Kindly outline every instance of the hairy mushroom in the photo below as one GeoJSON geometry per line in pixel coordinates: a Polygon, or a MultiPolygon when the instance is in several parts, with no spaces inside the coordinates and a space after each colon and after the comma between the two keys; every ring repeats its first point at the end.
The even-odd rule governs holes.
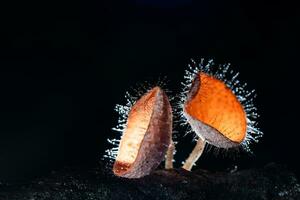
{"type": "Polygon", "coordinates": [[[235,80],[238,75],[238,73],[232,77],[229,81],[224,78],[229,68],[229,65],[225,65],[221,66],[221,72],[214,74],[211,71],[212,60],[205,66],[203,66],[203,59],[200,65],[200,69],[196,68],[189,75],[190,81],[187,85],[188,89],[184,96],[182,104],[182,115],[183,117],[198,137],[196,145],[190,155],[184,163],[183,168],[189,171],[201,155],[207,142],[208,143],[218,148],[228,149],[229,148],[242,146],[249,151],[248,144],[252,141],[258,142],[257,138],[261,137],[262,133],[257,129],[255,120],[257,116],[256,107],[254,107],[252,95],[254,91],[249,92],[245,89],[245,85],[241,86],[239,81],[235,80]]]}
{"type": "Polygon", "coordinates": [[[115,175],[128,178],[139,178],[149,174],[161,163],[165,156],[172,139],[172,110],[168,98],[163,90],[159,87],[154,87],[140,98],[132,107],[128,115],[125,129],[120,142],[118,153],[113,166],[113,171],[115,175]]]}

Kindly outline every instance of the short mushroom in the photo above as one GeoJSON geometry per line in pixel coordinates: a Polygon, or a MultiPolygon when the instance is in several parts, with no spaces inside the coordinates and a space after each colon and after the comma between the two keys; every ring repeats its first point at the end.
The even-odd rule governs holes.
{"type": "Polygon", "coordinates": [[[154,87],[140,98],[132,107],[129,113],[124,132],[120,142],[118,153],[113,167],[113,171],[115,175],[128,178],[139,178],[149,174],[162,162],[171,143],[172,138],[172,110],[168,98],[163,90],[159,87],[154,87]]]}

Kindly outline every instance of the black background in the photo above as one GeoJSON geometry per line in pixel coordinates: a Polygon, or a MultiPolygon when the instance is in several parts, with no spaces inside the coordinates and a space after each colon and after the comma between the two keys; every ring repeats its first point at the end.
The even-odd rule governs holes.
{"type": "MultiPolygon", "coordinates": [[[[258,96],[256,101],[261,117],[259,121],[261,130],[266,134],[259,144],[253,146],[254,156],[243,156],[237,159],[230,156],[214,156],[209,152],[202,157],[198,163],[198,167],[223,170],[235,164],[242,168],[262,165],[272,161],[286,164],[297,173],[300,166],[297,162],[299,158],[299,76],[297,70],[299,66],[299,20],[297,6],[286,1],[279,3],[274,2],[252,1],[247,2],[207,0],[199,1],[144,0],[128,1],[73,1],[65,2],[45,1],[1,2],[0,9],[1,24],[0,57],[0,180],[8,180],[31,179],[67,165],[86,166],[97,166],[107,146],[106,139],[117,135],[110,129],[117,124],[117,115],[113,110],[116,103],[125,103],[124,94],[129,88],[145,81],[154,82],[167,75],[167,87],[176,95],[180,90],[183,73],[191,57],[196,60],[213,58],[218,63],[230,62],[234,70],[241,72],[240,79],[257,90],[258,96]]],[[[177,160],[183,160],[191,150],[192,146],[189,136],[179,144],[177,160]]],[[[179,134],[184,134],[184,129],[178,128],[179,134]]]]}

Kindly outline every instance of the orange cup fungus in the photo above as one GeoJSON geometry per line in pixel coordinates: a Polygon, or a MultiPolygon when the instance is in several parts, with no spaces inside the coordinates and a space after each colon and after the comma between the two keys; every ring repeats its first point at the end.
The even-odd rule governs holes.
{"type": "Polygon", "coordinates": [[[126,126],[121,139],[117,155],[113,167],[113,171],[115,175],[128,178],[139,178],[147,175],[159,165],[165,157],[165,155],[170,144],[172,132],[172,110],[168,98],[163,90],[159,87],[154,87],[140,98],[131,108],[128,115],[126,126]]]}
{"type": "Polygon", "coordinates": [[[229,71],[231,77],[226,77],[229,69],[229,65],[219,65],[217,70],[214,74],[211,69],[214,65],[212,60],[207,63],[207,65],[203,65],[203,59],[197,68],[196,64],[194,69],[190,67],[191,72],[187,70],[185,77],[187,79],[185,91],[182,100],[182,115],[184,119],[191,127],[198,137],[197,143],[194,149],[182,167],[185,169],[190,170],[202,153],[206,143],[210,144],[217,147],[226,149],[241,146],[248,151],[250,151],[248,146],[251,141],[257,142],[257,139],[262,136],[262,132],[257,128],[255,119],[257,118],[256,108],[253,103],[253,98],[254,90],[249,92],[245,88],[246,84],[242,85],[237,79],[238,73],[234,75],[232,70],[229,71]]]}
{"type": "Polygon", "coordinates": [[[245,139],[247,127],[246,114],[241,104],[233,92],[221,81],[210,75],[201,72],[195,77],[189,94],[184,106],[184,111],[185,115],[193,129],[200,138],[217,147],[226,148],[237,146],[245,139]]]}

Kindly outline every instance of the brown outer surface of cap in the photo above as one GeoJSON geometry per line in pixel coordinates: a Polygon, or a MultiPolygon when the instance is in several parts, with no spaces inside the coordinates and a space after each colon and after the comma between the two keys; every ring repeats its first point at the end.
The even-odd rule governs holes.
{"type": "Polygon", "coordinates": [[[156,90],[156,98],[154,106],[149,125],[142,141],[137,155],[135,161],[128,166],[127,170],[120,173],[118,173],[116,169],[124,164],[117,161],[114,164],[113,170],[115,175],[128,178],[139,178],[149,174],[162,162],[165,157],[166,152],[168,147],[170,143],[172,132],[172,110],[168,98],[163,90],[158,87],[154,87],[150,92],[156,90]]]}

